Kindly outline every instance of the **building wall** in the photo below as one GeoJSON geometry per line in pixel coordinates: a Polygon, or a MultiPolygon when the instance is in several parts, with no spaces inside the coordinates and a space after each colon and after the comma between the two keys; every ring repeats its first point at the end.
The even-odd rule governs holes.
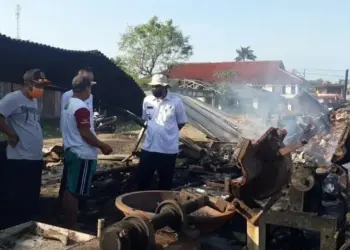
{"type": "MultiPolygon", "coordinates": [[[[60,106],[61,92],[57,91],[49,90],[45,90],[43,98],[39,100],[38,105],[39,103],[39,108],[41,111],[41,118],[46,119],[50,119],[59,118],[60,116],[60,106]]],[[[19,84],[13,84],[6,82],[0,82],[0,98],[3,98],[7,93],[21,89],[19,84]]]]}
{"type": "Polygon", "coordinates": [[[343,95],[344,87],[345,86],[320,86],[322,87],[316,86],[315,89],[316,93],[323,94],[336,94],[343,95]]]}
{"type": "Polygon", "coordinates": [[[277,93],[287,98],[292,98],[296,96],[300,91],[299,85],[291,85],[285,84],[281,85],[273,84],[267,84],[262,87],[262,88],[268,91],[277,93]]]}

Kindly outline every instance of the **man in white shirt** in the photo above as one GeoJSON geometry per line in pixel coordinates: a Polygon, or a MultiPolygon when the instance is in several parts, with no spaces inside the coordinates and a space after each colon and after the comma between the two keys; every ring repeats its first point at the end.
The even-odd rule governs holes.
{"type": "Polygon", "coordinates": [[[152,86],[152,95],[145,97],[142,110],[142,119],[147,121],[147,127],[145,140],[142,147],[140,158],[138,184],[140,190],[146,190],[151,188],[154,173],[156,169],[159,176],[159,184],[158,189],[163,190],[168,190],[172,188],[172,181],[175,168],[176,160],[179,148],[180,129],[186,124],[187,120],[185,109],[182,100],[168,91],[168,87],[167,78],[163,75],[159,74],[155,74],[149,84],[152,86]]]}
{"type": "MultiPolygon", "coordinates": [[[[59,193],[59,197],[60,203],[62,203],[63,195],[65,190],[66,182],[67,168],[65,164],[64,165],[63,173],[62,175],[59,193]]],[[[78,75],[82,75],[89,78],[91,81],[92,86],[96,84],[95,80],[94,82],[94,77],[92,69],[90,67],[87,67],[83,68],[78,71],[78,75]]],[[[61,115],[70,98],[73,97],[73,91],[72,89],[68,91],[67,91],[62,95],[61,100],[61,115]]],[[[92,125],[92,129],[94,129],[93,114],[93,96],[90,92],[89,98],[84,101],[87,105],[89,107],[90,113],[90,124],[92,125]]],[[[60,129],[62,132],[62,119],[61,117],[60,125],[60,129]]],[[[80,207],[84,207],[84,201],[81,201],[80,207]]]]}
{"type": "MultiPolygon", "coordinates": [[[[94,77],[92,69],[90,67],[86,67],[79,70],[78,74],[81,75],[85,76],[91,79],[92,86],[96,84],[95,80],[94,82],[94,77]]],[[[73,90],[69,90],[64,93],[63,94],[61,98],[61,112],[63,111],[65,106],[68,102],[68,101],[73,95],[73,90]]],[[[85,102],[91,111],[92,118],[93,120],[93,96],[91,93],[89,97],[85,102]]],[[[91,124],[93,124],[92,122],[91,124]]]]}
{"type": "Polygon", "coordinates": [[[111,146],[101,141],[97,138],[93,127],[90,123],[91,112],[85,101],[91,94],[91,78],[80,74],[73,79],[73,96],[69,99],[62,112],[61,117],[62,120],[61,125],[64,149],[65,166],[67,170],[65,181],[63,203],[63,212],[67,228],[74,228],[77,221],[77,217],[79,208],[79,201],[89,196],[93,175],[96,169],[97,163],[97,149],[101,150],[103,154],[109,154],[113,151],[111,146]]]}

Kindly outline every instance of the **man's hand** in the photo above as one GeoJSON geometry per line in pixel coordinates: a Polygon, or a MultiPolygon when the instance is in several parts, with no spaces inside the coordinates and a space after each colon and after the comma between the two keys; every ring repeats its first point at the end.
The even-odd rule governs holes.
{"type": "Polygon", "coordinates": [[[100,148],[100,149],[104,155],[108,155],[112,153],[113,151],[112,147],[108,144],[104,143],[103,143],[100,148]]]}
{"type": "Polygon", "coordinates": [[[13,133],[15,134],[10,134],[8,137],[8,143],[10,146],[15,147],[19,141],[19,136],[18,138],[17,134],[13,133]]]}

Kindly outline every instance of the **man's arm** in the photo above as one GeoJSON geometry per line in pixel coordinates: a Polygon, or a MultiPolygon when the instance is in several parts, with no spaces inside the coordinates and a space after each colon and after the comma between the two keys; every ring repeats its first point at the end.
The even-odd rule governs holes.
{"type": "Polygon", "coordinates": [[[146,112],[146,104],[144,99],[142,107],[142,120],[147,121],[148,120],[146,112]]]}
{"type": "Polygon", "coordinates": [[[16,99],[13,98],[15,97],[11,94],[8,94],[0,100],[0,131],[4,133],[9,137],[11,137],[15,135],[15,132],[10,129],[7,125],[5,120],[6,120],[7,117],[11,115],[18,106],[16,99]]]}
{"type": "Polygon", "coordinates": [[[187,118],[185,108],[183,103],[182,100],[179,100],[175,108],[176,119],[177,121],[179,130],[181,130],[187,122],[187,118]]]}
{"type": "Polygon", "coordinates": [[[91,146],[99,148],[103,147],[104,143],[102,142],[91,132],[90,127],[90,111],[86,108],[79,108],[75,113],[75,117],[78,129],[80,134],[87,144],[91,145],[91,146]]]}

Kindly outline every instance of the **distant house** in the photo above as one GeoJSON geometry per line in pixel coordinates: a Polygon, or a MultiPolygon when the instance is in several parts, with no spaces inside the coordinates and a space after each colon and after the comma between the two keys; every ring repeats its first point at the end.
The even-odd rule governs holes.
{"type": "Polygon", "coordinates": [[[167,74],[170,79],[186,79],[199,80],[207,83],[216,84],[220,83],[224,81],[233,84],[242,84],[257,88],[265,89],[266,90],[277,93],[287,98],[291,98],[298,94],[303,87],[304,79],[287,72],[282,61],[250,61],[248,62],[230,62],[208,63],[186,63],[173,66],[167,74]],[[221,72],[233,72],[230,76],[225,79],[217,75],[221,72]]]}
{"type": "Polygon", "coordinates": [[[43,70],[47,76],[57,87],[46,90],[43,99],[40,100],[41,114],[43,118],[57,118],[60,114],[60,102],[61,92],[71,88],[72,79],[80,68],[86,66],[90,66],[93,68],[95,77],[98,83],[93,89],[94,101],[104,107],[119,107],[127,109],[138,115],[141,115],[141,109],[144,93],[132,78],[119,68],[112,61],[99,51],[75,51],[57,48],[37,43],[14,39],[1,34],[0,35],[0,99],[9,92],[17,90],[22,82],[22,78],[25,71],[32,68],[39,68],[43,70]]]}
{"type": "Polygon", "coordinates": [[[345,85],[343,84],[325,84],[321,83],[319,84],[313,84],[314,89],[317,95],[318,94],[335,94],[341,96],[345,95],[344,94],[345,89],[345,85]]]}

